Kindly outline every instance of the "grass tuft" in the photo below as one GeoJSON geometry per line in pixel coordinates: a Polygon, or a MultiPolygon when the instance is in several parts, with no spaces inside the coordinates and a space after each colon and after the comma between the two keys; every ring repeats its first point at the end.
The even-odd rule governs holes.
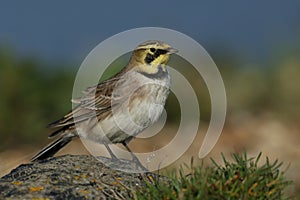
{"type": "Polygon", "coordinates": [[[220,199],[233,200],[238,199],[253,200],[274,199],[278,200],[285,199],[292,199],[291,197],[287,197],[284,191],[292,182],[285,179],[284,172],[279,169],[283,164],[277,160],[272,163],[267,157],[264,164],[258,165],[261,158],[261,153],[255,158],[248,158],[245,152],[243,155],[236,154],[232,154],[233,162],[228,161],[222,153],[222,157],[224,164],[219,164],[211,158],[212,166],[208,167],[200,166],[194,168],[192,160],[191,166],[184,165],[188,168],[189,173],[185,175],[183,166],[180,168],[178,172],[173,171],[170,176],[172,181],[168,182],[148,182],[147,185],[139,190],[133,192],[132,197],[139,199],[202,199],[207,200],[220,199]]]}

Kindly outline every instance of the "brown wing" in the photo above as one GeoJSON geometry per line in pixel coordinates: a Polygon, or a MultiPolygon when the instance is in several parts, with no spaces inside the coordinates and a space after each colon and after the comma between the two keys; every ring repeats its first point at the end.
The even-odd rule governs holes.
{"type": "Polygon", "coordinates": [[[75,123],[79,123],[97,116],[98,117],[102,115],[107,115],[111,113],[111,106],[112,96],[113,90],[116,84],[121,82],[120,76],[115,76],[115,77],[101,83],[93,87],[89,87],[83,91],[84,95],[80,98],[71,100],[72,102],[78,104],[73,110],[68,113],[62,118],[48,125],[49,128],[58,129],[51,134],[50,134],[49,138],[53,137],[68,130],[74,129],[75,123]]]}

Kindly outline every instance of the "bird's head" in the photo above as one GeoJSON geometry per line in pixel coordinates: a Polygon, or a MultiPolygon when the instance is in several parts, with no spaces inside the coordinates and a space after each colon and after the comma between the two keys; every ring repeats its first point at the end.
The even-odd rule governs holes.
{"type": "Polygon", "coordinates": [[[137,46],[134,50],[130,61],[131,65],[137,67],[141,72],[152,74],[157,73],[160,67],[165,71],[166,70],[165,66],[169,59],[170,55],[177,52],[178,51],[170,46],[170,45],[160,41],[147,41],[137,46]]]}

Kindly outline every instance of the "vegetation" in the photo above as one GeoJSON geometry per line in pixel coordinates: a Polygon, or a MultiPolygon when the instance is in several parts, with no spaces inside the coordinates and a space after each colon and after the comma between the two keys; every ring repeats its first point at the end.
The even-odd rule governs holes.
{"type": "Polygon", "coordinates": [[[196,167],[192,166],[188,167],[190,172],[189,174],[183,174],[183,167],[179,172],[178,176],[176,172],[171,175],[171,182],[154,182],[154,184],[148,183],[147,187],[143,187],[139,190],[133,192],[132,196],[137,199],[185,199],[218,200],[222,199],[231,200],[257,200],[272,199],[276,200],[287,199],[291,199],[291,197],[287,197],[284,191],[291,183],[291,181],[286,180],[283,171],[279,171],[282,164],[276,160],[274,163],[270,162],[268,157],[263,165],[259,166],[258,163],[261,157],[261,153],[255,158],[247,158],[246,152],[244,155],[232,154],[233,162],[230,162],[222,155],[224,163],[225,164],[221,165],[212,160],[213,165],[209,167],[199,166],[201,167],[196,167]]]}
{"type": "Polygon", "coordinates": [[[17,58],[10,54],[0,50],[0,88],[1,92],[0,101],[0,150],[7,149],[11,146],[19,145],[34,144],[47,136],[45,126],[64,112],[68,111],[71,107],[70,102],[73,82],[75,73],[69,69],[57,66],[56,68],[46,67],[35,60],[26,58],[26,59],[17,58]]]}

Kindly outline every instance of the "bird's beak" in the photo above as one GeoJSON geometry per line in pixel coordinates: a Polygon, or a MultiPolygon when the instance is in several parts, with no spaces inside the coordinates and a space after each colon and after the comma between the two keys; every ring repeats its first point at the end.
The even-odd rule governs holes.
{"type": "Polygon", "coordinates": [[[167,51],[168,54],[173,54],[178,52],[178,50],[171,47],[167,49],[168,53],[167,51]]]}

